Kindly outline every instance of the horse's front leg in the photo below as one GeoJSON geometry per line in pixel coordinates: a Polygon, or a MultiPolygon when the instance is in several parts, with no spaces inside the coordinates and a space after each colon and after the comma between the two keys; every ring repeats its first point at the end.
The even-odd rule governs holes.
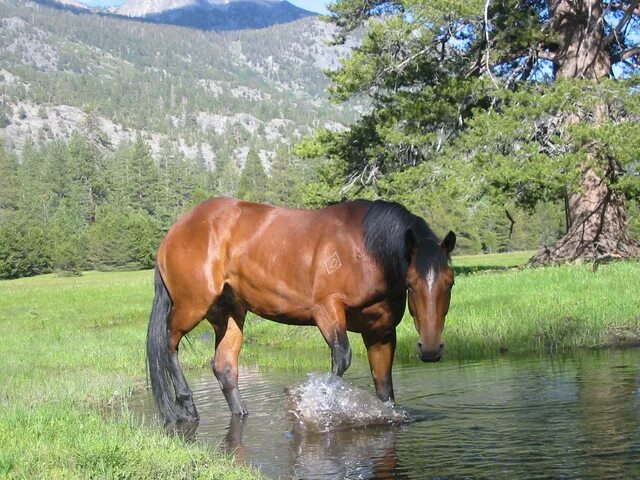
{"type": "Polygon", "coordinates": [[[336,301],[331,301],[317,307],[314,312],[314,319],[324,338],[331,350],[332,358],[332,373],[341,377],[351,364],[352,353],[347,334],[346,327],[346,318],[344,305],[336,301]]]}
{"type": "Polygon", "coordinates": [[[396,344],[396,332],[394,328],[383,335],[377,334],[363,334],[363,338],[367,351],[370,367],[378,398],[383,401],[394,401],[394,395],[392,379],[392,367],[396,344]]]}
{"type": "Polygon", "coordinates": [[[214,373],[219,383],[232,414],[237,415],[247,415],[248,411],[245,407],[238,388],[238,359],[241,348],[243,337],[243,331],[244,315],[235,315],[220,323],[214,323],[214,328],[216,332],[216,350],[212,365],[214,373]]]}

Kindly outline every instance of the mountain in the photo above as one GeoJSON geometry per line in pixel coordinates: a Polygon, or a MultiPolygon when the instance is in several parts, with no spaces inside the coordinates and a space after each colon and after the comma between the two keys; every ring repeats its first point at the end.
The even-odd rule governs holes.
{"type": "Polygon", "coordinates": [[[325,91],[328,81],[322,69],[337,67],[339,58],[349,51],[350,45],[330,48],[324,41],[333,35],[332,26],[311,17],[258,30],[217,32],[135,21],[119,17],[44,7],[40,4],[15,0],[0,0],[0,141],[6,149],[20,154],[28,142],[39,143],[68,138],[76,132],[95,139],[101,147],[115,150],[121,144],[142,136],[156,154],[171,147],[189,158],[199,157],[211,165],[230,157],[241,165],[250,147],[258,150],[266,166],[279,147],[290,145],[318,127],[343,128],[357,113],[353,107],[330,104],[325,91]]]}
{"type": "Polygon", "coordinates": [[[316,14],[295,6],[285,0],[129,0],[125,3],[107,10],[113,14],[159,23],[186,26],[206,30],[237,30],[263,28],[278,24],[287,23],[316,14]]]}

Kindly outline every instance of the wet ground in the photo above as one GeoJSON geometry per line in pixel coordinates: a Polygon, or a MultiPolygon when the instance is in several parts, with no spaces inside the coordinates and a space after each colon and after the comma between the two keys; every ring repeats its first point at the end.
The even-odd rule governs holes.
{"type": "MultiPolygon", "coordinates": [[[[261,372],[243,368],[239,384],[250,414],[244,421],[231,417],[213,374],[208,371],[189,379],[202,422],[192,435],[216,448],[234,452],[238,461],[260,468],[265,475],[275,478],[327,479],[348,478],[640,478],[640,350],[582,352],[571,356],[537,359],[503,359],[464,364],[449,363],[394,366],[395,395],[400,408],[393,409],[374,399],[372,383],[365,364],[356,364],[345,374],[344,383],[324,374],[261,372]]],[[[149,419],[155,411],[147,391],[131,400],[132,409],[149,419]]]]}

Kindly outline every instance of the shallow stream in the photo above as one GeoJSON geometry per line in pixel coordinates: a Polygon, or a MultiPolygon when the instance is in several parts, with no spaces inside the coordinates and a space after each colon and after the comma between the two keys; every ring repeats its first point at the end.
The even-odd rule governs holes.
{"type": "MultiPolygon", "coordinates": [[[[267,477],[317,479],[358,478],[640,478],[640,349],[635,350],[584,352],[564,357],[525,359],[502,358],[498,360],[462,364],[447,362],[438,364],[394,365],[396,400],[401,407],[394,410],[372,398],[373,386],[365,364],[356,364],[344,375],[345,383],[323,374],[264,372],[252,369],[241,370],[240,387],[250,414],[244,421],[232,418],[212,372],[206,371],[189,379],[202,421],[192,436],[217,448],[235,453],[237,460],[258,467],[267,477]]],[[[150,419],[155,412],[151,396],[146,392],[132,399],[133,410],[150,419]]]]}

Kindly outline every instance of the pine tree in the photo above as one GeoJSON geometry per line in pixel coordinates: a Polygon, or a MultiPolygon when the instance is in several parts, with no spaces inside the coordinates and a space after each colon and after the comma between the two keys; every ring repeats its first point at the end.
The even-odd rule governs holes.
{"type": "Polygon", "coordinates": [[[132,145],[127,160],[127,177],[126,188],[131,206],[135,209],[141,209],[149,214],[153,214],[159,202],[160,182],[159,170],[152,157],[148,146],[142,137],[138,136],[132,145]]]}
{"type": "Polygon", "coordinates": [[[569,223],[568,233],[555,244],[540,250],[533,263],[555,263],[611,256],[627,258],[640,256],[640,244],[628,234],[625,197],[636,196],[640,190],[633,167],[640,153],[640,106],[636,74],[640,69],[640,1],[609,2],[601,0],[514,0],[380,1],[338,0],[329,7],[339,31],[335,42],[342,42],[349,33],[366,23],[366,36],[339,70],[331,73],[333,99],[344,100],[367,94],[373,108],[346,132],[322,132],[301,148],[307,153],[320,153],[329,158],[333,169],[327,191],[354,195],[367,188],[379,193],[379,183],[393,173],[434,163],[442,176],[464,176],[463,183],[481,196],[489,194],[531,208],[538,202],[566,198],[569,223]]]}
{"type": "Polygon", "coordinates": [[[302,192],[301,187],[305,182],[307,176],[299,162],[288,154],[288,150],[282,146],[278,148],[270,166],[270,173],[266,198],[266,202],[276,205],[280,205],[292,207],[298,207],[302,206],[302,192]]]}
{"type": "Polygon", "coordinates": [[[265,171],[259,156],[254,149],[250,149],[247,155],[246,161],[238,183],[238,197],[244,200],[255,202],[262,202],[266,200],[267,178],[265,171]]]}
{"type": "Polygon", "coordinates": [[[14,211],[18,208],[18,164],[16,158],[6,153],[0,143],[0,221],[4,213],[14,211]]]}

